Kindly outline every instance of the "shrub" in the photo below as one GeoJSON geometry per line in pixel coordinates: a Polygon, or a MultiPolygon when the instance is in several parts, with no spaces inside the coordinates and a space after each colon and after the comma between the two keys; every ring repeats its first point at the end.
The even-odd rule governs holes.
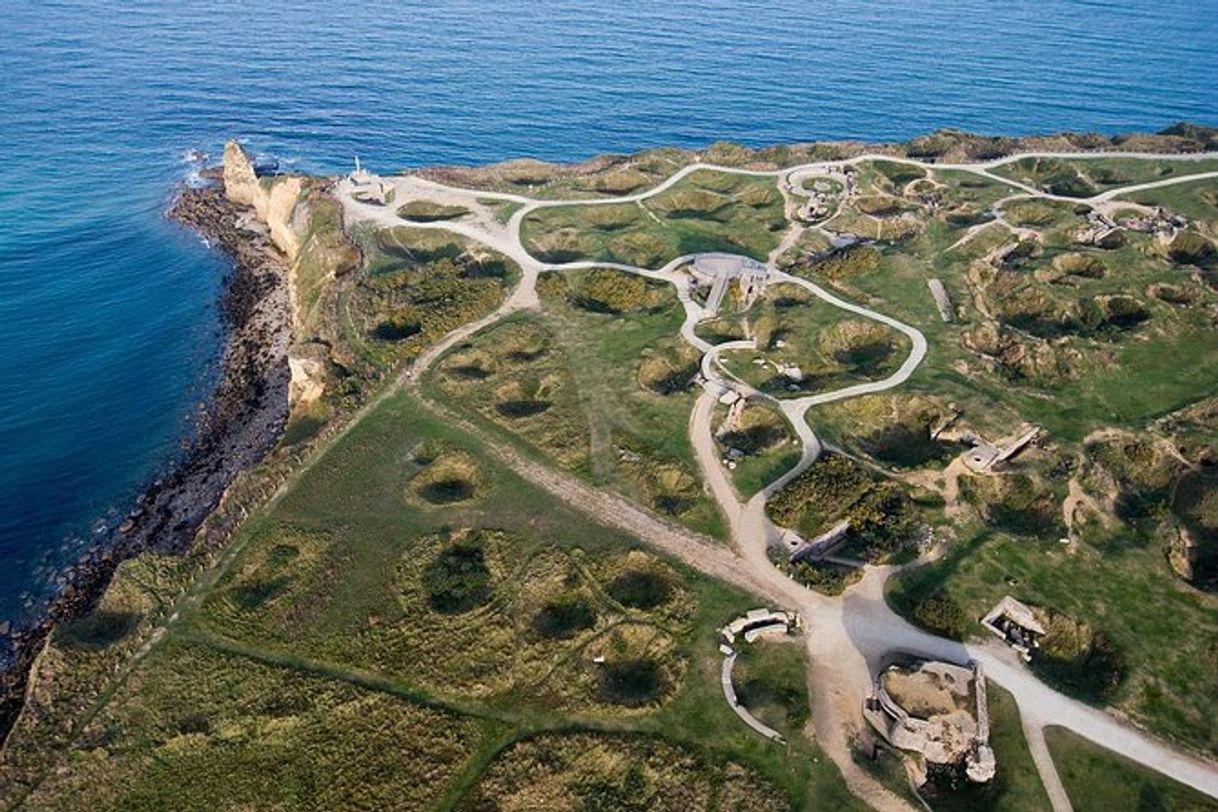
{"type": "Polygon", "coordinates": [[[589,272],[576,286],[572,301],[575,306],[594,312],[616,314],[642,309],[648,305],[649,293],[647,280],[640,276],[610,269],[596,269],[589,272]]]}
{"type": "Polygon", "coordinates": [[[870,560],[897,551],[913,531],[917,518],[909,498],[896,482],[877,480],[870,472],[840,454],[827,454],[775,496],[767,505],[771,515],[779,525],[794,528],[805,534],[812,534],[843,518],[849,519],[851,526],[851,544],[859,547],[858,552],[870,560]]]}
{"type": "Polygon", "coordinates": [[[913,617],[918,624],[929,631],[951,639],[962,640],[967,636],[971,621],[964,610],[952,596],[940,589],[939,589],[914,604],[912,611],[913,617]]]}
{"type": "Polygon", "coordinates": [[[814,264],[810,269],[813,273],[831,280],[841,280],[868,274],[877,270],[879,266],[880,252],[875,247],[856,244],[836,252],[814,264]]]}
{"type": "Polygon", "coordinates": [[[444,550],[424,569],[422,580],[423,585],[428,594],[428,602],[432,609],[443,614],[459,614],[470,611],[489,602],[492,595],[490,572],[485,561],[484,551],[477,541],[463,540],[455,543],[444,550]]]}

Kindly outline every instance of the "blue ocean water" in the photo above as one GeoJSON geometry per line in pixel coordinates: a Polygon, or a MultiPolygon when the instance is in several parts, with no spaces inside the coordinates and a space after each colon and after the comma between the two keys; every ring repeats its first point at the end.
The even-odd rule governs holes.
{"type": "Polygon", "coordinates": [[[1218,125],[1218,8],[1212,0],[873,2],[862,0],[776,0],[762,5],[733,0],[527,2],[523,0],[329,3],[0,0],[0,498],[0,622],[22,619],[48,590],[43,567],[69,561],[97,518],[127,507],[144,482],[171,463],[207,390],[219,343],[216,303],[224,262],[162,217],[190,149],[216,154],[229,136],[311,171],[345,170],[355,154],[380,171],[437,163],[476,163],[523,155],[562,160],[665,144],[699,146],[724,138],[752,144],[825,138],[905,139],[946,125],[1000,135],[1073,130],[1155,130],[1183,119],[1218,125]]]}

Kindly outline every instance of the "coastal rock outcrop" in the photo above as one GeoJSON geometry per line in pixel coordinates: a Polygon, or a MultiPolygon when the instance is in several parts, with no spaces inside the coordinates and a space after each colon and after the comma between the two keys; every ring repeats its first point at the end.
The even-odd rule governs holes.
{"type": "Polygon", "coordinates": [[[223,178],[225,193],[230,201],[254,207],[259,219],[266,225],[272,242],[292,261],[299,255],[301,238],[295,226],[299,219],[294,216],[304,188],[304,179],[297,176],[258,177],[250,157],[238,142],[230,140],[225,147],[223,163],[223,178]]]}
{"type": "Polygon", "coordinates": [[[258,177],[250,156],[238,142],[230,140],[225,147],[223,165],[224,194],[231,202],[252,207],[258,220],[266,229],[271,241],[287,258],[293,330],[297,341],[288,352],[291,377],[289,403],[291,407],[304,406],[319,400],[325,390],[327,359],[318,355],[317,345],[306,342],[315,328],[313,310],[333,275],[331,271],[321,279],[313,266],[319,265],[331,269],[346,264],[346,258],[333,256],[311,238],[313,220],[317,207],[304,179],[298,176],[258,177]]]}

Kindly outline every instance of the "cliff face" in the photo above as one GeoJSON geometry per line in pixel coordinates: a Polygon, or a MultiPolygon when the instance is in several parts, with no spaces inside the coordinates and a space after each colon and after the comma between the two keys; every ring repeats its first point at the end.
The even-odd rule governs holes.
{"type": "Polygon", "coordinates": [[[294,214],[304,186],[302,178],[290,176],[269,178],[264,181],[257,177],[248,154],[236,141],[229,141],[224,149],[223,176],[226,197],[234,202],[252,206],[260,219],[266,225],[272,241],[290,260],[294,260],[300,251],[300,236],[293,227],[294,214]]]}
{"type": "Polygon", "coordinates": [[[291,175],[260,179],[256,175],[250,157],[236,141],[229,141],[224,150],[223,177],[225,195],[230,201],[253,207],[258,218],[265,226],[272,242],[288,259],[294,343],[289,352],[290,383],[289,402],[293,409],[306,406],[318,400],[324,392],[327,366],[325,355],[311,339],[319,329],[317,309],[336,271],[358,260],[345,238],[340,239],[330,232],[341,234],[341,220],[333,217],[329,210],[338,208],[332,201],[315,194],[305,194],[305,179],[291,175]],[[331,228],[318,229],[318,220],[327,223],[331,228]]]}

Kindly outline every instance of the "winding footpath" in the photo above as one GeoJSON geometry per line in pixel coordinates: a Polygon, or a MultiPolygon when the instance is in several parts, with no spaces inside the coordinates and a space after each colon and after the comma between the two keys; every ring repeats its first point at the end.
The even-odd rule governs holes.
{"type": "Polygon", "coordinates": [[[1034,153],[970,164],[938,164],[876,153],[776,170],[748,170],[701,163],[688,164],[655,187],[636,194],[588,200],[539,200],[515,194],[461,189],[414,176],[392,177],[398,203],[417,198],[467,208],[471,214],[458,220],[418,223],[402,221],[394,209],[356,201],[349,178],[336,185],[347,223],[369,222],[378,226],[445,230],[468,238],[513,259],[523,271],[520,284],[496,312],[453,333],[423,355],[398,378],[397,387],[414,379],[451,348],[512,312],[540,307],[534,286],[540,273],[611,267],[674,285],[685,316],[679,335],[700,353],[703,388],[689,419],[690,438],[707,487],[728,521],[735,552],[657,517],[629,500],[532,460],[477,428],[443,405],[424,400],[426,406],[480,436],[489,454],[523,477],[603,523],[624,530],[704,572],[754,592],[774,604],[800,612],[806,621],[815,740],[838,766],[853,793],[878,810],[910,808],[856,764],[852,756],[852,739],[860,729],[862,702],[883,656],[895,651],[964,664],[973,659],[982,664],[988,677],[1015,696],[1025,736],[1055,812],[1071,808],[1043,738],[1046,725],[1059,726],[1217,799],[1218,766],[1155,739],[1106,712],[1060,694],[1037,679],[1014,653],[996,641],[963,644],[925,633],[894,613],[884,600],[884,585],[893,568],[868,567],[862,580],[838,597],[823,596],[793,581],[770,563],[765,550],[784,535],[765,512],[766,501],[815,462],[823,447],[807,420],[808,410],[825,403],[887,391],[904,383],[923,361],[929,346],[919,329],[845,299],[808,280],[779,271],[774,263],[808,228],[794,221],[769,259],[771,282],[798,285],[827,305],[879,323],[903,334],[911,344],[902,366],[886,378],[802,397],[772,399],[725,372],[719,356],[727,350],[755,348],[750,340],[711,345],[693,331],[708,314],[693,297],[691,277],[682,270],[695,255],[677,257],[657,270],[610,262],[544,263],[532,256],[521,243],[521,225],[530,214],[542,208],[638,203],[665,191],[698,170],[776,178],[789,215],[798,205],[791,192],[806,177],[824,177],[867,161],[884,160],[935,170],[965,171],[1012,188],[1014,197],[1039,198],[1100,207],[1128,193],[1217,177],[1215,170],[1112,189],[1086,199],[1053,195],[995,173],[995,169],[1027,157],[1078,159],[1129,157],[1187,162],[1218,158],[1216,154],[1156,155],[1137,153],[1034,153]],[[718,458],[711,425],[718,398],[729,389],[747,396],[769,398],[789,421],[802,448],[798,463],[743,503],[718,458]],[[505,224],[494,217],[486,200],[519,206],[505,224]]]}

